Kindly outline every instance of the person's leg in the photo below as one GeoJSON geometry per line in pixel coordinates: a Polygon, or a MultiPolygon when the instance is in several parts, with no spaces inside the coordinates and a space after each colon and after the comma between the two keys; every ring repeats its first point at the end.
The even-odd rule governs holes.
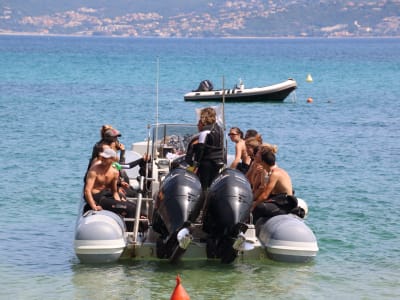
{"type": "Polygon", "coordinates": [[[205,190],[210,186],[215,174],[215,167],[211,161],[205,160],[207,161],[202,161],[199,166],[198,173],[199,178],[202,186],[202,189],[205,190]]]}
{"type": "Polygon", "coordinates": [[[256,206],[254,210],[253,211],[253,223],[256,224],[257,220],[260,218],[266,218],[268,219],[274,216],[281,214],[281,212],[280,208],[276,205],[272,203],[265,202],[256,206]]]}

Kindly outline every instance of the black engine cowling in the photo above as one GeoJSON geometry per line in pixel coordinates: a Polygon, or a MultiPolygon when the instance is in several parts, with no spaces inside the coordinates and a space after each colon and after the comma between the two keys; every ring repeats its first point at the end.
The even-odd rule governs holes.
{"type": "Polygon", "coordinates": [[[185,227],[189,227],[196,219],[199,215],[204,202],[200,181],[195,174],[182,168],[176,168],[169,173],[162,182],[155,204],[155,210],[153,216],[153,230],[160,234],[160,240],[157,245],[157,254],[159,258],[170,258],[177,246],[177,241],[176,236],[178,231],[185,227]]]}
{"type": "Polygon", "coordinates": [[[253,200],[251,188],[249,183],[245,177],[240,171],[233,169],[225,169],[213,182],[209,189],[206,200],[206,210],[203,225],[203,230],[209,234],[207,245],[207,256],[210,258],[220,258],[223,263],[230,263],[236,258],[237,252],[232,246],[236,237],[238,236],[239,232],[244,232],[248,229],[245,223],[249,221],[250,210],[253,200]]]}
{"type": "Polygon", "coordinates": [[[213,182],[207,194],[207,208],[206,219],[203,228],[207,233],[217,236],[237,234],[234,230],[238,223],[244,223],[248,221],[253,198],[251,188],[249,183],[245,177],[240,171],[233,169],[225,169],[213,182]]]}

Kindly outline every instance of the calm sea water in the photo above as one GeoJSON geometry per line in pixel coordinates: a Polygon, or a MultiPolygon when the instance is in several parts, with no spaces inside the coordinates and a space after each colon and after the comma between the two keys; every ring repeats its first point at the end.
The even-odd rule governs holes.
{"type": "MultiPolygon", "coordinates": [[[[398,82],[400,75],[400,39],[296,39],[188,40],[37,37],[0,36],[0,175],[0,299],[169,299],[175,285],[175,275],[180,274],[185,288],[193,299],[378,299],[400,298],[399,270],[400,266],[399,185],[400,171],[400,112],[398,82]],[[122,131],[122,142],[126,144],[146,138],[146,124],[155,122],[157,91],[157,59],[159,63],[158,97],[160,122],[194,122],[196,103],[184,103],[182,94],[195,88],[202,79],[211,79],[215,86],[232,86],[241,78],[248,87],[276,83],[291,77],[298,81],[298,90],[282,104],[226,104],[226,127],[238,126],[244,130],[251,128],[259,130],[265,140],[279,146],[278,163],[290,173],[297,195],[306,200],[311,210],[307,222],[317,236],[320,250],[314,262],[306,264],[289,264],[270,261],[242,263],[226,266],[213,262],[186,262],[176,266],[161,261],[139,262],[130,261],[107,265],[89,266],[80,264],[73,252],[73,237],[83,176],[93,143],[98,140],[100,125],[110,123],[122,131]],[[306,83],[307,74],[311,74],[314,82],[306,83]],[[313,97],[313,103],[305,102],[308,97],[313,97]]],[[[235,148],[229,144],[230,153],[235,148]]]]}

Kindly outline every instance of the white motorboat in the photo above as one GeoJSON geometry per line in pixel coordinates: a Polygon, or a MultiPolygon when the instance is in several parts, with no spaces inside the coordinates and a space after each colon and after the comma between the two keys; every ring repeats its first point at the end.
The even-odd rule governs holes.
{"type": "Polygon", "coordinates": [[[224,97],[224,102],[283,102],[289,95],[293,91],[297,88],[297,82],[293,79],[289,78],[288,80],[275,84],[267,86],[249,88],[245,88],[243,82],[241,82],[232,89],[220,89],[214,90],[213,85],[209,80],[205,80],[200,83],[198,89],[187,93],[183,96],[185,101],[213,101],[222,102],[224,97]]]}

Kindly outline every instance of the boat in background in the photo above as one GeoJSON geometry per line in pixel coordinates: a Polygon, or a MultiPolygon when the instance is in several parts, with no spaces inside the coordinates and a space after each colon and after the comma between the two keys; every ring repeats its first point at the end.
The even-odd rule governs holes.
{"type": "MultiPolygon", "coordinates": [[[[207,193],[203,193],[199,179],[196,174],[189,170],[185,164],[185,154],[192,139],[198,133],[197,124],[157,124],[150,127],[147,140],[133,143],[131,149],[126,151],[126,161],[133,161],[147,153],[151,153],[151,160],[148,164],[147,176],[140,176],[138,167],[126,170],[131,186],[137,190],[137,197],[126,199],[136,204],[136,214],[134,218],[124,218],[110,211],[84,211],[85,199],[81,198],[79,213],[75,229],[74,250],[81,263],[101,263],[114,262],[121,259],[145,260],[154,259],[164,259],[172,262],[189,259],[217,259],[224,263],[231,263],[238,259],[242,261],[267,258],[290,262],[310,261],[318,251],[317,241],[313,233],[301,218],[276,216],[267,221],[253,224],[250,211],[253,200],[250,184],[240,171],[228,168],[223,169],[211,185],[207,193]],[[126,222],[133,222],[133,232],[127,232],[126,222]]],[[[303,206],[306,213],[308,207],[303,206]]]]}
{"type": "Polygon", "coordinates": [[[224,102],[283,102],[289,95],[293,91],[297,88],[297,84],[295,80],[290,78],[283,82],[268,86],[249,88],[245,88],[242,81],[232,89],[223,89],[215,90],[211,81],[205,80],[200,83],[198,89],[184,95],[184,101],[213,101],[222,102],[224,97],[224,102]]]}

